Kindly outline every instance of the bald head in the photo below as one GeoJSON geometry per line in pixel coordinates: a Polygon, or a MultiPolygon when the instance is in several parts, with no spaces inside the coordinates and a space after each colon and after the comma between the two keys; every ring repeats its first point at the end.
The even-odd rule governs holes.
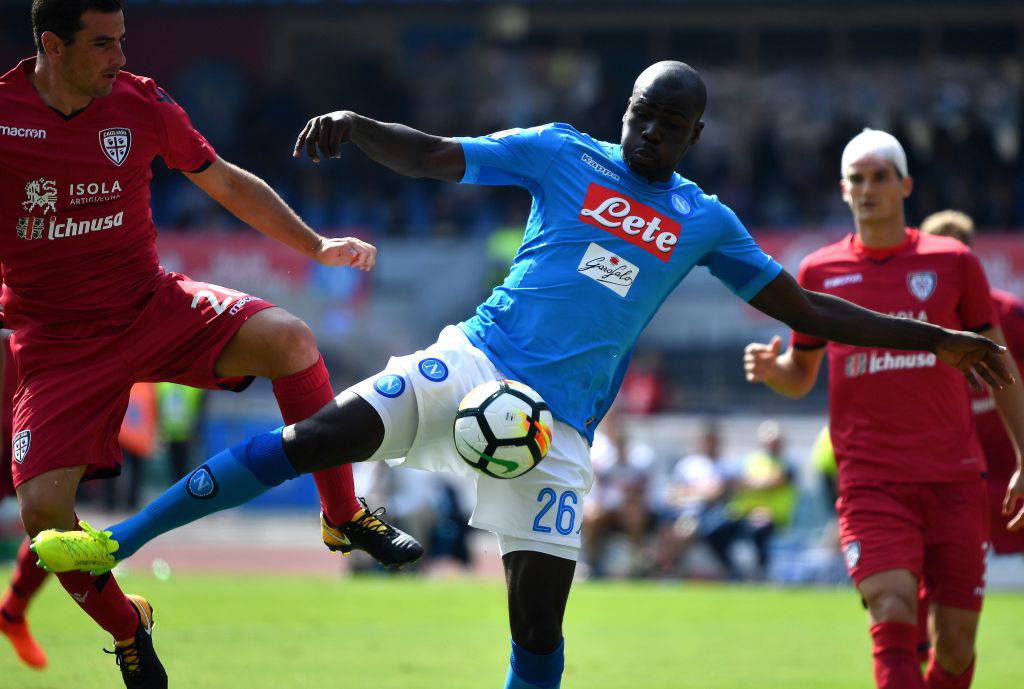
{"type": "Polygon", "coordinates": [[[699,73],[687,64],[677,61],[662,61],[653,64],[644,70],[635,81],[633,89],[633,97],[641,96],[657,102],[665,107],[677,110],[694,119],[699,119],[706,107],[707,93],[705,84],[699,73]]]}
{"type": "Polygon", "coordinates": [[[682,62],[674,61],[664,61],[653,64],[643,71],[636,80],[624,115],[621,143],[622,157],[633,172],[653,182],[670,180],[677,166],[690,147],[696,143],[704,126],[701,120],[706,104],[707,96],[705,84],[697,71],[682,62]]]}

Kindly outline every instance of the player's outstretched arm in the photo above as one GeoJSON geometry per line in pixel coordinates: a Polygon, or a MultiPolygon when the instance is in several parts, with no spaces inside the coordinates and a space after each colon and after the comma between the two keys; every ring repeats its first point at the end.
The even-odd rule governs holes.
{"type": "Polygon", "coordinates": [[[785,323],[796,331],[819,338],[858,346],[934,352],[943,362],[963,371],[972,385],[978,387],[977,375],[995,389],[1012,384],[1015,380],[1007,369],[1004,356],[1005,348],[978,334],[951,330],[917,320],[887,316],[861,307],[834,296],[803,289],[790,274],[784,271],[750,300],[750,304],[767,315],[785,323]]]}
{"type": "Polygon", "coordinates": [[[380,122],[349,111],[341,110],[314,117],[308,121],[298,136],[293,153],[293,157],[300,157],[304,151],[316,163],[322,158],[339,158],[343,144],[352,142],[373,160],[405,176],[430,178],[446,181],[459,181],[465,176],[465,160],[461,144],[454,139],[431,135],[401,124],[380,122]]]}
{"type": "Polygon", "coordinates": [[[211,165],[200,173],[185,173],[186,177],[238,218],[263,234],[276,240],[325,265],[334,266],[348,266],[368,271],[375,265],[376,249],[373,245],[353,237],[337,238],[322,237],[305,223],[266,182],[245,170],[219,158],[211,165]]]}

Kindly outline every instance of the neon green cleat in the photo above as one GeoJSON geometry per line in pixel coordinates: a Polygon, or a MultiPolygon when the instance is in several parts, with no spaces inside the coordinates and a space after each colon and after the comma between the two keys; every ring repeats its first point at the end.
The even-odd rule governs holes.
{"type": "Polygon", "coordinates": [[[68,531],[51,529],[40,532],[32,541],[30,548],[38,557],[37,565],[46,571],[56,573],[75,571],[83,571],[95,576],[102,574],[112,569],[117,562],[112,554],[117,551],[119,543],[111,538],[111,532],[94,530],[86,521],[79,521],[80,530],[68,531]]]}

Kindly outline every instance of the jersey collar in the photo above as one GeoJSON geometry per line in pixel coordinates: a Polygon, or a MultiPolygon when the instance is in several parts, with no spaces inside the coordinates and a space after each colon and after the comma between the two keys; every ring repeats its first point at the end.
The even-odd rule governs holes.
{"type": "Polygon", "coordinates": [[[851,243],[851,247],[855,254],[872,260],[881,261],[888,259],[905,251],[917,242],[919,231],[911,228],[906,228],[904,240],[899,244],[894,246],[881,248],[868,247],[863,244],[859,236],[855,232],[852,236],[851,243]]]}
{"type": "Polygon", "coordinates": [[[645,178],[633,172],[626,163],[622,156],[621,145],[614,145],[614,150],[613,155],[609,157],[624,174],[624,178],[628,180],[632,185],[640,187],[647,191],[655,193],[668,191],[679,188],[684,184],[684,180],[678,172],[674,172],[671,178],[666,181],[650,182],[645,178]]]}

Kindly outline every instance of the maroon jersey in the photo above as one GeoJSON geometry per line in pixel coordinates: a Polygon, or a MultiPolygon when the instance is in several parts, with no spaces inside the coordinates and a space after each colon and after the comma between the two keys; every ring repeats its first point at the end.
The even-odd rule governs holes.
{"type": "MultiPolygon", "coordinates": [[[[997,483],[1004,491],[1017,466],[1017,460],[1013,445],[995,405],[994,399],[989,391],[979,392],[970,391],[979,438],[987,463],[989,481],[997,483]]],[[[1013,357],[1019,369],[1024,369],[1024,304],[1012,294],[999,290],[992,290],[991,295],[998,322],[1004,334],[1009,352],[1013,357]]]]}
{"type": "MultiPolygon", "coordinates": [[[[867,348],[825,341],[795,332],[792,344],[798,348],[828,347],[829,363],[830,430],[839,468],[840,488],[875,482],[921,482],[977,480],[986,468],[975,430],[964,374],[938,361],[934,353],[867,348]]],[[[957,240],[910,231],[900,246],[882,250],[866,249],[854,234],[819,250],[804,259],[797,278],[804,288],[834,295],[879,312],[926,321],[946,328],[980,331],[996,323],[988,283],[978,258],[957,240]]]]}
{"type": "Polygon", "coordinates": [[[155,291],[162,277],[155,246],[156,233],[150,207],[151,161],[158,155],[172,168],[195,173],[215,161],[215,151],[192,126],[185,112],[152,80],[121,71],[110,95],[93,99],[87,107],[67,117],[46,105],[29,79],[36,61],[28,58],[0,78],[0,255],[4,278],[2,301],[7,326],[16,330],[38,325],[68,324],[123,325],[131,322],[155,291]]]}

